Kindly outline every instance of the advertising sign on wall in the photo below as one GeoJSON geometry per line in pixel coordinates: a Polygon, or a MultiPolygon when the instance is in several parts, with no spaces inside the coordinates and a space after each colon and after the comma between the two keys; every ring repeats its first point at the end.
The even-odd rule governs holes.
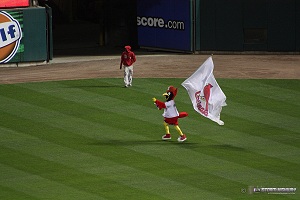
{"type": "Polygon", "coordinates": [[[150,1],[146,0],[137,0],[137,16],[138,36],[138,40],[139,46],[144,47],[149,47],[165,49],[170,49],[182,51],[192,51],[192,39],[191,0],[154,0],[150,1]]]}
{"type": "Polygon", "coordinates": [[[6,63],[14,59],[20,60],[19,59],[20,56],[24,51],[24,44],[20,45],[22,37],[22,30],[19,21],[23,21],[22,17],[23,19],[22,12],[18,11],[4,12],[6,11],[0,11],[0,64],[2,63],[6,63]]]}
{"type": "Polygon", "coordinates": [[[52,35],[51,10],[46,13],[46,8],[42,7],[28,7],[30,8],[18,9],[0,10],[0,65],[7,63],[12,64],[16,64],[28,62],[41,62],[48,61],[52,59],[52,35]]]}

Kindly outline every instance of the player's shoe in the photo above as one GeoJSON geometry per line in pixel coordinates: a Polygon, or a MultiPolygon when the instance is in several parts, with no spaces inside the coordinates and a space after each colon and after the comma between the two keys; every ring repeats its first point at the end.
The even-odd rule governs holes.
{"type": "Polygon", "coordinates": [[[184,134],[177,139],[179,143],[180,142],[183,142],[187,139],[185,134],[184,134]]]}
{"type": "Polygon", "coordinates": [[[171,134],[164,134],[166,135],[162,136],[162,140],[170,140],[171,138],[171,134]]]}

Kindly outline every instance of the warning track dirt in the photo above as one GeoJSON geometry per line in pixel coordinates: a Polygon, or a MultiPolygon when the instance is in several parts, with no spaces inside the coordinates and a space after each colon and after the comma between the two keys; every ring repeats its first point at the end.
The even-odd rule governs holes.
{"type": "MultiPolygon", "coordinates": [[[[36,66],[18,67],[0,67],[0,84],[9,84],[25,82],[36,82],[60,80],[89,79],[90,78],[123,78],[123,71],[119,70],[120,56],[114,56],[104,59],[95,56],[96,59],[77,57],[75,56],[59,63],[54,60],[50,63],[36,66]]],[[[300,55],[213,55],[213,59],[215,67],[214,72],[215,78],[262,79],[300,79],[300,55]]],[[[134,66],[134,78],[188,78],[210,55],[186,54],[141,55],[136,52],[137,60],[134,66]]]]}

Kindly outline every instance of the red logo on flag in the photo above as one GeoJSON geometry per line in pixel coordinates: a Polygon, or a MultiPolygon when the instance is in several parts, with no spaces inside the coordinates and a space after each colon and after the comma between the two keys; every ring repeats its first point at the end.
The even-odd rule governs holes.
{"type": "Polygon", "coordinates": [[[204,115],[207,116],[208,114],[208,109],[209,101],[211,90],[211,89],[213,86],[209,83],[204,87],[203,91],[203,95],[201,95],[201,91],[199,91],[195,93],[196,102],[198,110],[204,115]],[[202,104],[205,104],[203,107],[202,104]]]}

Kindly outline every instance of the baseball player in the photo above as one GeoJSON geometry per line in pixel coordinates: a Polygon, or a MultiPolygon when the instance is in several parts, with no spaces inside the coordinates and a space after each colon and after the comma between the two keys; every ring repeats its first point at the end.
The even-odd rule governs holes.
{"type": "Polygon", "coordinates": [[[136,60],[136,56],[135,56],[134,52],[131,51],[131,46],[125,46],[125,51],[122,53],[121,58],[120,66],[120,70],[121,70],[123,65],[124,69],[124,79],[125,87],[127,87],[132,86],[133,72],[133,64],[136,60]]]}

